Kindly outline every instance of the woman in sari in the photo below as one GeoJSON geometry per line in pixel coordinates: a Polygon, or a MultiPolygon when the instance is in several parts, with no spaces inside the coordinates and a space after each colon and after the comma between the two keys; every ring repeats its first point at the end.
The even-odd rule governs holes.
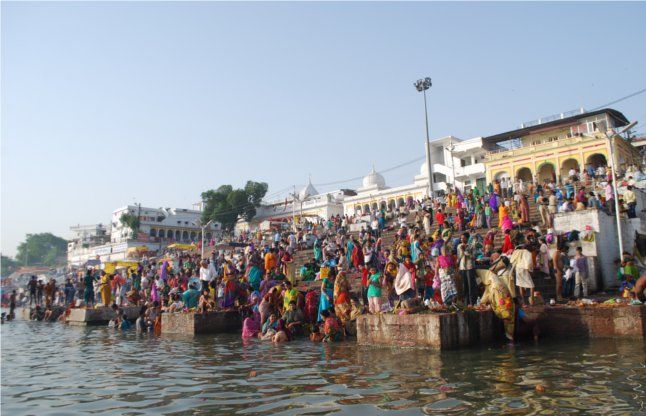
{"type": "Polygon", "coordinates": [[[442,301],[445,305],[451,305],[457,297],[457,290],[453,278],[455,266],[455,262],[453,257],[447,249],[446,245],[443,245],[440,249],[440,255],[437,260],[436,265],[436,276],[438,276],[440,281],[440,286],[442,301]]]}
{"type": "Polygon", "coordinates": [[[353,244],[352,259],[352,263],[355,269],[358,269],[359,267],[364,265],[364,260],[363,249],[359,243],[355,240],[353,244]]]}
{"type": "Polygon", "coordinates": [[[318,312],[317,321],[319,322],[323,320],[321,312],[326,311],[333,306],[333,294],[334,282],[332,276],[329,276],[322,279],[321,285],[319,305],[318,312]]]}
{"type": "Polygon", "coordinates": [[[490,195],[489,200],[488,202],[492,212],[494,213],[498,212],[498,198],[497,194],[494,193],[490,195]]]}
{"type": "Polygon", "coordinates": [[[237,291],[237,284],[234,267],[227,261],[224,265],[223,281],[224,285],[224,296],[222,304],[222,308],[229,308],[234,306],[235,299],[237,291]]]}
{"type": "Polygon", "coordinates": [[[351,311],[350,292],[351,287],[345,272],[341,271],[335,279],[334,288],[334,307],[337,317],[343,322],[349,320],[351,311]]]}
{"type": "Polygon", "coordinates": [[[314,258],[318,264],[319,263],[320,263],[322,259],[322,252],[320,239],[316,238],[313,245],[314,258]]]}
{"type": "Polygon", "coordinates": [[[530,222],[529,207],[526,195],[521,195],[520,204],[520,214],[522,223],[526,224],[530,222]]]}
{"type": "Polygon", "coordinates": [[[160,295],[158,291],[158,287],[157,282],[158,277],[156,275],[151,283],[151,293],[150,298],[153,302],[157,301],[158,303],[160,300],[160,295]]]}
{"type": "Polygon", "coordinates": [[[102,300],[104,306],[111,306],[111,296],[112,292],[111,288],[110,275],[104,272],[102,272],[100,283],[100,289],[102,300]]]}
{"type": "Polygon", "coordinates": [[[257,265],[252,265],[249,269],[247,275],[249,284],[253,292],[254,291],[259,291],[262,278],[262,273],[260,269],[257,265]]]}
{"type": "Polygon", "coordinates": [[[509,341],[513,342],[514,336],[515,312],[515,306],[508,288],[504,282],[492,271],[488,270],[478,270],[478,275],[480,276],[485,288],[481,301],[481,305],[491,305],[493,311],[496,316],[503,321],[506,336],[509,341]]]}
{"type": "Polygon", "coordinates": [[[243,339],[256,338],[261,329],[260,322],[260,316],[258,313],[254,313],[252,316],[245,318],[243,323],[242,336],[243,339]]]}
{"type": "Polygon", "coordinates": [[[315,290],[311,290],[306,294],[305,299],[305,304],[304,313],[306,321],[310,323],[316,323],[317,319],[319,299],[319,293],[315,290]]]}
{"type": "Polygon", "coordinates": [[[352,265],[352,256],[354,248],[354,244],[352,240],[350,238],[347,242],[346,251],[346,257],[347,263],[348,265],[352,265]]]}

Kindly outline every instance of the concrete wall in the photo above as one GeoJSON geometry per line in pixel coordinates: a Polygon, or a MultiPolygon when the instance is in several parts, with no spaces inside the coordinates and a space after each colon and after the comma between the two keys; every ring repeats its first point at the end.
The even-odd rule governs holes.
{"type": "MultiPolygon", "coordinates": [[[[595,210],[584,210],[565,213],[559,213],[555,215],[554,228],[557,233],[561,233],[576,230],[583,232],[588,227],[595,232],[595,242],[589,243],[580,241],[572,245],[570,254],[574,256],[574,247],[579,246],[583,247],[583,252],[586,256],[595,257],[596,261],[594,265],[598,275],[593,280],[597,280],[598,287],[591,286],[591,290],[612,290],[619,286],[616,276],[617,271],[614,261],[620,257],[617,228],[616,217],[607,215],[603,212],[595,210]]],[[[631,219],[621,218],[622,240],[625,251],[633,253],[635,231],[646,233],[643,227],[645,223],[639,218],[631,219]]]]}
{"type": "Polygon", "coordinates": [[[613,338],[618,337],[644,340],[646,333],[646,305],[640,306],[630,306],[606,308],[602,307],[532,306],[526,307],[526,312],[530,318],[538,319],[541,335],[553,337],[613,338]]]}
{"type": "MultiPolygon", "coordinates": [[[[67,322],[72,325],[98,325],[107,324],[110,320],[115,318],[116,316],[115,312],[110,307],[101,307],[88,309],[76,308],[72,308],[68,317],[67,322]]],[[[135,306],[121,308],[123,314],[124,312],[129,320],[137,320],[139,313],[139,307],[135,306]]]]}
{"type": "Polygon", "coordinates": [[[200,334],[206,334],[229,333],[241,332],[243,319],[239,312],[235,311],[229,311],[227,312],[210,312],[204,315],[193,313],[166,313],[162,314],[162,333],[191,335],[200,334]]]}
{"type": "Polygon", "coordinates": [[[422,347],[443,350],[490,343],[497,339],[502,339],[503,333],[502,323],[496,319],[491,311],[477,312],[445,313],[439,314],[435,313],[406,315],[381,314],[377,315],[362,315],[357,320],[357,342],[362,345],[381,346],[414,347],[422,347]]]}

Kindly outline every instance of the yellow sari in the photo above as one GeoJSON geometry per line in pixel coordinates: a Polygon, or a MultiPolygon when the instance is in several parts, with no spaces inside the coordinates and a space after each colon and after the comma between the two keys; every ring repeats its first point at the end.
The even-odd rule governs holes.
{"type": "Polygon", "coordinates": [[[102,300],[104,306],[110,306],[111,304],[111,291],[112,293],[111,287],[111,283],[108,274],[104,274],[101,278],[101,289],[100,289],[102,300]]]}
{"type": "Polygon", "coordinates": [[[503,321],[506,337],[511,341],[513,341],[515,321],[515,306],[510,292],[505,282],[494,273],[488,270],[477,270],[477,273],[485,286],[485,290],[480,302],[485,305],[490,304],[493,311],[496,316],[503,321]]]}

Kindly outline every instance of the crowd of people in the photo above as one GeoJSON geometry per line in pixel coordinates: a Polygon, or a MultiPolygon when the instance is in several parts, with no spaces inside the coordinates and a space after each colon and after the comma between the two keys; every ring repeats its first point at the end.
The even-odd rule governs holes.
{"type": "MultiPolygon", "coordinates": [[[[68,277],[63,285],[32,279],[27,288],[29,306],[36,305],[36,319],[47,319],[54,305],[73,307],[94,307],[98,302],[115,310],[117,318],[110,325],[125,330],[132,326],[119,308],[135,305],[141,308],[135,327],[139,330],[159,330],[162,313],[207,313],[217,311],[238,310],[245,315],[242,336],[281,343],[306,334],[314,341],[335,342],[353,333],[353,321],[361,314],[391,312],[403,314],[423,311],[491,308],[505,323],[508,337],[512,340],[516,323],[524,316],[523,306],[543,301],[532,280],[538,275],[555,281],[555,302],[588,296],[588,261],[580,247],[570,259],[570,243],[582,237],[576,231],[557,237],[552,229],[555,213],[569,210],[598,209],[614,214],[612,183],[605,168],[573,172],[564,183],[498,179],[483,189],[451,190],[445,196],[419,201],[410,200],[400,207],[383,207],[372,212],[301,222],[297,231],[276,230],[271,236],[246,232],[236,238],[237,246],[213,251],[203,259],[197,252],[173,252],[112,273],[94,267],[68,277]],[[299,285],[290,269],[296,252],[312,247],[313,255],[298,271],[299,285]],[[530,201],[537,205],[541,221],[531,221],[530,201]],[[394,234],[394,241],[386,241],[385,230],[394,234]]],[[[618,266],[622,289],[637,290],[646,284],[639,276],[632,259],[627,254],[618,266]]],[[[633,185],[644,179],[642,172],[627,172],[621,183],[624,209],[629,217],[635,216],[633,185]]]]}

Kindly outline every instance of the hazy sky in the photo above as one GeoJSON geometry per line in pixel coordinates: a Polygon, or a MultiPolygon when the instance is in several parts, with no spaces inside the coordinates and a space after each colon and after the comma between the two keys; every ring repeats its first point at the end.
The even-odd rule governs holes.
{"type": "MultiPolygon", "coordinates": [[[[201,191],[227,183],[240,187],[248,179],[268,181],[271,195],[294,184],[303,186],[309,173],[315,185],[366,174],[374,164],[379,171],[423,155],[423,100],[411,83],[422,76],[433,77],[429,98],[432,137],[452,135],[465,139],[515,129],[521,122],[581,107],[594,108],[646,87],[646,3],[327,3],[183,3],[117,2],[15,3],[3,1],[1,7],[2,252],[11,255],[25,234],[48,231],[68,238],[70,224],[108,223],[112,210],[136,200],[146,206],[189,206],[199,200],[201,191]]],[[[646,93],[612,105],[646,130],[646,93]]],[[[419,162],[385,174],[388,185],[408,183],[419,170],[419,162]]],[[[341,186],[318,186],[320,192],[341,186]]],[[[358,181],[341,185],[356,188],[358,181]]]]}

